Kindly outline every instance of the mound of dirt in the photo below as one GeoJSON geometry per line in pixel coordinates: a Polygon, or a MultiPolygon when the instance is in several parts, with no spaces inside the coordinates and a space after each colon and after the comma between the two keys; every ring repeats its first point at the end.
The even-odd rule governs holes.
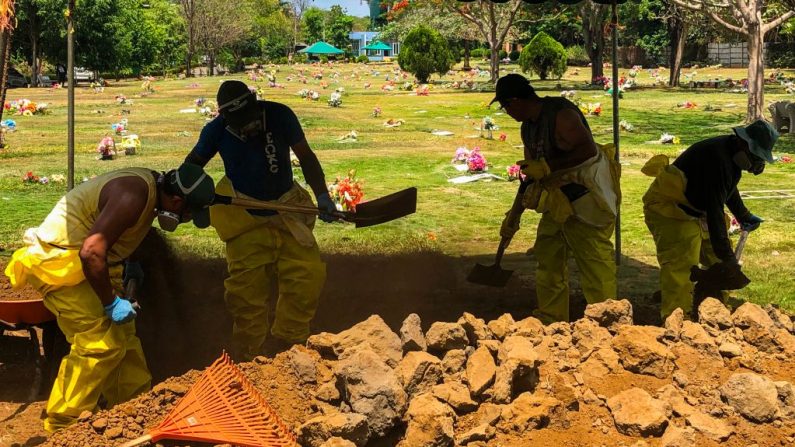
{"type": "MultiPolygon", "coordinates": [[[[303,346],[296,346],[272,359],[263,357],[239,365],[304,446],[398,446],[402,447],[514,445],[597,446],[779,446],[795,442],[795,330],[792,319],[770,306],[763,308],[748,302],[732,313],[712,298],[701,304],[699,322],[686,321],[680,311],[671,315],[664,328],[632,325],[632,307],[628,301],[610,301],[587,307],[583,320],[544,326],[532,316],[516,322],[508,313],[488,322],[465,312],[456,322],[434,322],[424,331],[419,317],[411,314],[396,333],[377,314],[341,332],[316,334],[303,346]]],[[[118,445],[143,433],[144,429],[158,424],[200,374],[196,370],[157,385],[151,392],[109,410],[84,415],[80,423],[51,437],[46,445],[58,447],[93,445],[118,445]]]]}

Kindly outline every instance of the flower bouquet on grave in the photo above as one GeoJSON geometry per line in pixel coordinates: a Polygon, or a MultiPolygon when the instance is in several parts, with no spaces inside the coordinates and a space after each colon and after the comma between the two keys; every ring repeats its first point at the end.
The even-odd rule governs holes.
{"type": "Polygon", "coordinates": [[[621,120],[619,123],[619,127],[623,130],[627,131],[628,132],[633,132],[634,130],[634,125],[625,120],[621,120]]]}
{"type": "Polygon", "coordinates": [[[489,139],[493,139],[493,130],[499,130],[499,128],[490,116],[485,116],[482,121],[480,128],[480,138],[484,138],[483,130],[487,132],[485,138],[489,139]]]}
{"type": "Polygon", "coordinates": [[[123,137],[120,147],[125,151],[125,155],[135,155],[140,148],[141,144],[139,137],[135,134],[131,134],[123,137]]]}
{"type": "Polygon", "coordinates": [[[466,147],[462,146],[457,148],[454,156],[451,161],[452,164],[466,164],[467,160],[469,156],[470,152],[466,147]]]}
{"type": "Polygon", "coordinates": [[[515,164],[514,165],[508,166],[506,170],[507,170],[507,176],[509,181],[520,180],[524,180],[526,176],[521,171],[521,167],[515,164]]]}
{"type": "Polygon", "coordinates": [[[582,113],[587,116],[600,116],[601,112],[602,112],[601,103],[583,103],[585,102],[579,104],[579,107],[582,113]]]}
{"type": "Polygon", "coordinates": [[[132,104],[132,100],[128,100],[125,95],[121,94],[117,95],[116,95],[115,99],[118,104],[123,105],[132,104]]]}
{"type": "Polygon", "coordinates": [[[377,118],[382,114],[382,111],[380,107],[376,106],[373,110],[371,114],[372,117],[377,118]]]}
{"type": "Polygon", "coordinates": [[[111,160],[115,157],[116,153],[115,140],[110,136],[105,136],[99,143],[97,147],[97,151],[99,154],[99,160],[111,160]]]}
{"type": "Polygon", "coordinates": [[[398,127],[402,125],[405,121],[402,119],[397,119],[391,118],[386,121],[385,121],[383,125],[390,128],[394,127],[398,127]]]}
{"type": "Polygon", "coordinates": [[[302,89],[297,92],[297,95],[304,99],[306,99],[308,96],[310,90],[308,89],[302,89]]]}
{"type": "Polygon", "coordinates": [[[677,107],[685,109],[695,109],[697,106],[697,104],[693,102],[689,101],[687,101],[677,104],[677,107]]]}
{"type": "Polygon", "coordinates": [[[430,89],[429,85],[425,84],[421,85],[421,86],[417,87],[415,91],[417,96],[429,96],[430,90],[430,89]]]}
{"type": "Polygon", "coordinates": [[[560,95],[564,98],[570,100],[568,101],[576,102],[575,98],[577,93],[575,90],[563,90],[565,91],[561,91],[560,95]]]}
{"type": "Polygon", "coordinates": [[[147,94],[147,95],[155,92],[154,83],[153,85],[154,77],[145,76],[144,75],[143,80],[141,87],[143,91],[143,93],[147,94]]]}
{"type": "Polygon", "coordinates": [[[32,171],[28,171],[23,177],[22,179],[23,183],[36,184],[40,183],[40,177],[36,175],[34,175],[32,171]]]}
{"type": "Polygon", "coordinates": [[[405,82],[401,88],[401,90],[408,91],[412,91],[415,89],[414,84],[413,82],[405,82]]]}
{"type": "Polygon", "coordinates": [[[1,122],[0,123],[0,129],[2,129],[7,132],[13,132],[15,131],[17,126],[15,121],[11,119],[6,119],[1,122]]]}
{"type": "Polygon", "coordinates": [[[97,81],[93,81],[89,84],[94,93],[103,93],[104,91],[104,85],[101,83],[97,81]]]}
{"type": "Polygon", "coordinates": [[[356,174],[355,170],[350,170],[345,178],[338,177],[333,184],[329,185],[329,195],[336,205],[339,211],[348,212],[355,212],[357,206],[361,201],[364,196],[363,187],[363,182],[356,178],[356,174]]]}
{"type": "Polygon", "coordinates": [[[658,141],[662,144],[680,144],[680,138],[671,134],[665,133],[663,133],[658,141]]]}
{"type": "Polygon", "coordinates": [[[480,148],[476,146],[470,152],[468,156],[466,161],[469,173],[480,173],[485,172],[488,168],[487,162],[485,158],[480,151],[480,148]]]}
{"type": "Polygon", "coordinates": [[[328,105],[332,107],[340,107],[342,102],[341,95],[341,94],[337,92],[333,92],[335,93],[332,93],[329,100],[328,101],[328,105]]]}

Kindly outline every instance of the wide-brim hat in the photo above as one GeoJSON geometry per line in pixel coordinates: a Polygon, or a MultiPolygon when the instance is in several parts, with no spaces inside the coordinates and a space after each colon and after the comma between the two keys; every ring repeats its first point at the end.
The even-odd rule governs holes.
{"type": "Polygon", "coordinates": [[[213,203],[215,196],[215,192],[214,183],[211,177],[207,175],[203,168],[195,164],[189,163],[183,163],[176,171],[173,180],[174,185],[180,192],[184,198],[191,213],[194,225],[199,228],[205,228],[210,225],[209,206],[213,203]]]}
{"type": "Polygon", "coordinates": [[[771,124],[764,120],[758,120],[745,127],[737,127],[733,128],[734,133],[748,144],[749,149],[752,154],[770,163],[775,162],[771,151],[780,135],[771,124]]]}

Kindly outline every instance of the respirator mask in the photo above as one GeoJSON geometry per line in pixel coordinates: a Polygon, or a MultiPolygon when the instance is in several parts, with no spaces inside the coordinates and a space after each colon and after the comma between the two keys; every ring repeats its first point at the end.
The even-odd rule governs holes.
{"type": "Polygon", "coordinates": [[[765,165],[765,161],[762,159],[751,154],[744,150],[736,152],[733,156],[733,161],[739,168],[748,172],[754,175],[759,175],[764,171],[765,165]]]}
{"type": "Polygon", "coordinates": [[[159,225],[161,229],[168,232],[172,232],[176,230],[177,226],[182,222],[181,216],[175,213],[169,211],[161,210],[157,210],[157,220],[159,225]]]}

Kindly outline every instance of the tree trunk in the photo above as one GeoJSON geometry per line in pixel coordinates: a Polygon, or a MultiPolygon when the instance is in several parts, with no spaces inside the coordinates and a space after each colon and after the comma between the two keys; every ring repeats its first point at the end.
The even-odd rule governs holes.
{"type": "Polygon", "coordinates": [[[192,76],[192,68],[191,66],[192,54],[191,52],[187,52],[186,59],[186,78],[192,76]]]}
{"type": "Polygon", "coordinates": [[[761,24],[749,24],[748,29],[749,33],[747,39],[749,60],[748,69],[748,104],[746,122],[752,122],[758,119],[763,119],[764,91],[764,59],[763,55],[764,41],[764,35],[762,31],[761,24]]]}
{"type": "Polygon", "coordinates": [[[10,42],[10,30],[7,28],[0,32],[0,120],[2,120],[7,89],[7,64],[8,66],[6,47],[10,42]]]}
{"type": "Polygon", "coordinates": [[[470,71],[471,70],[470,61],[470,44],[469,40],[464,40],[464,63],[462,69],[462,70],[466,71],[470,71]]]}
{"type": "Polygon", "coordinates": [[[593,10],[585,9],[582,10],[583,30],[585,48],[591,63],[591,80],[603,77],[604,73],[603,61],[604,59],[604,46],[605,42],[603,29],[604,21],[602,18],[601,6],[595,5],[589,5],[584,8],[598,8],[593,10]]]}
{"type": "Polygon", "coordinates": [[[214,68],[215,64],[214,55],[211,51],[208,55],[208,65],[207,63],[208,71],[208,76],[213,76],[214,74],[214,68]]]}
{"type": "Polygon", "coordinates": [[[36,86],[40,86],[39,79],[41,65],[39,59],[39,50],[38,46],[39,34],[38,19],[34,10],[33,3],[32,1],[28,13],[33,15],[29,18],[30,24],[31,57],[31,85],[36,86]]]}
{"type": "Polygon", "coordinates": [[[680,79],[682,60],[687,33],[687,24],[678,17],[673,17],[669,22],[669,28],[671,41],[669,63],[670,67],[669,80],[669,87],[680,86],[680,79]]]}
{"type": "Polygon", "coordinates": [[[491,82],[496,82],[499,77],[499,48],[495,45],[491,45],[490,64],[490,78],[491,82]]]}

